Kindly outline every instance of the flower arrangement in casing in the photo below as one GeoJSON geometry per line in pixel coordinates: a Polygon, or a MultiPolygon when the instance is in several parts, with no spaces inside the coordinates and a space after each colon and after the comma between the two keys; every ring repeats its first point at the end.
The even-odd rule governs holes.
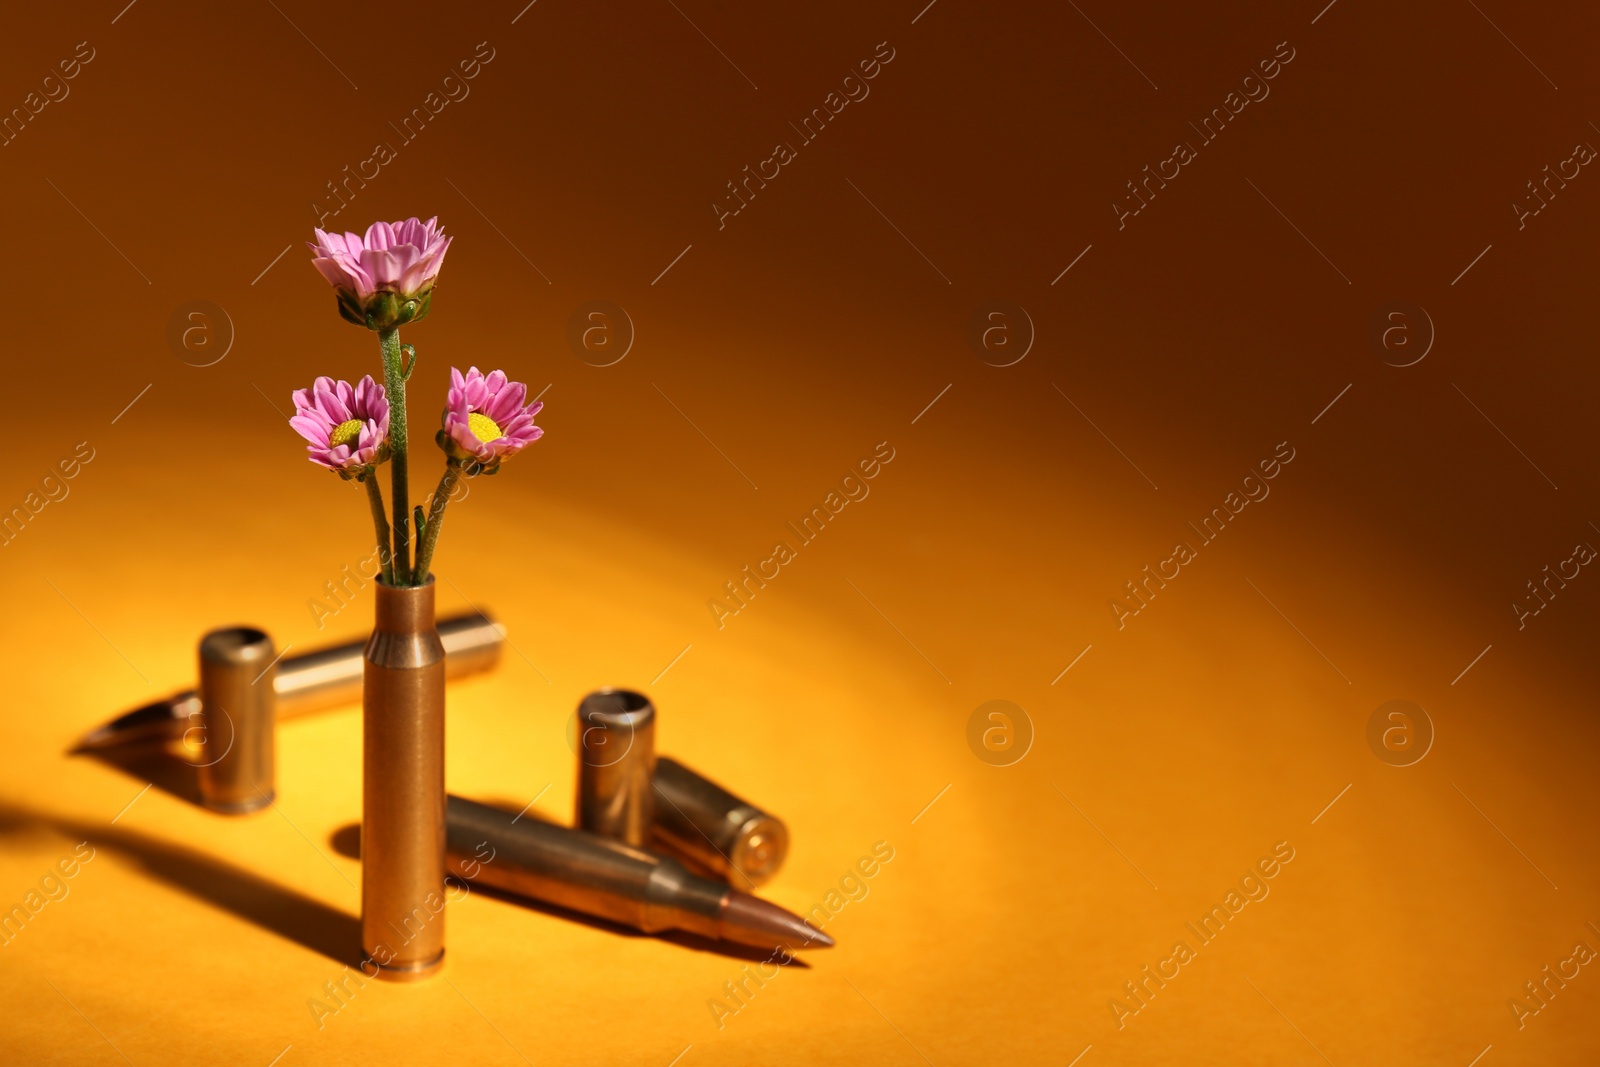
{"type": "Polygon", "coordinates": [[[503,371],[451,370],[451,385],[436,442],[445,455],[445,469],[427,510],[409,505],[406,384],[416,364],[415,347],[399,343],[399,327],[422,320],[429,313],[433,289],[451,240],[434,219],[373,223],[364,234],[315,232],[313,265],[336,290],[339,313],[345,320],[378,333],[384,376],[381,386],[369,374],[355,384],[318,376],[311,388],[294,391],[291,425],[307,442],[310,461],[366,487],[386,584],[416,587],[427,583],[446,505],[460,478],[497,474],[502,461],[542,436],[543,430],[532,422],[543,403],[526,403],[527,385],[509,380],[503,371]],[[393,520],[388,519],[376,471],[381,464],[390,463],[393,520]]]}

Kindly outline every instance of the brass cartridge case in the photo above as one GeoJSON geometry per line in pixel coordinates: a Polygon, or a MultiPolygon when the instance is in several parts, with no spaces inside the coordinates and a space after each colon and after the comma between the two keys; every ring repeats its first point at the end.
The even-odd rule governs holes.
{"type": "MultiPolygon", "coordinates": [[[[320,649],[284,659],[279,668],[277,691],[281,708],[286,709],[285,718],[361,701],[364,670],[363,650],[366,642],[352,642],[320,649]]],[[[504,643],[504,630],[486,614],[474,612],[438,620],[437,631],[445,652],[446,677],[452,679],[490,670],[498,663],[504,643]]]]}
{"type": "Polygon", "coordinates": [[[758,948],[810,949],[830,947],[834,940],[801,917],[737,889],[691,873],[680,861],[581,830],[552,825],[536,817],[504,811],[452,795],[448,800],[448,843],[450,871],[468,885],[483,885],[653,933],[675,929],[758,948]]]}
{"type": "MultiPolygon", "coordinates": [[[[282,657],[272,674],[276,699],[275,717],[280,721],[361,701],[367,638],[282,657]]],[[[185,691],[137,708],[86,734],[75,749],[80,752],[107,750],[139,744],[166,743],[181,740],[199,723],[200,699],[196,691],[185,691]]],[[[439,619],[437,628],[446,653],[446,679],[453,679],[491,670],[498,663],[505,640],[503,628],[485,613],[471,612],[439,619]]]]}
{"type": "Polygon", "coordinates": [[[560,827],[527,815],[514,822],[511,814],[457,797],[449,797],[451,871],[459,877],[649,932],[683,928],[710,938],[718,937],[721,905],[728,888],[688,874],[679,862],[580,830],[560,827]]]}
{"type": "Polygon", "coordinates": [[[663,756],[656,759],[654,776],[655,816],[651,842],[653,846],[686,859],[737,886],[764,884],[775,875],[786,858],[789,836],[785,824],[778,818],[758,808],[674,760],[663,756]]]}
{"type": "Polygon", "coordinates": [[[576,748],[579,759],[575,823],[579,828],[635,846],[643,846],[649,836],[654,807],[651,783],[655,765],[655,708],[642,693],[618,689],[605,689],[587,695],[578,707],[576,748]]]}
{"type": "Polygon", "coordinates": [[[442,965],[444,953],[445,797],[444,771],[445,715],[445,651],[434,621],[435,590],[432,578],[421,587],[395,587],[377,582],[375,629],[366,647],[363,696],[362,944],[383,979],[410,981],[431,975],[442,965]]]}
{"type": "Polygon", "coordinates": [[[269,804],[275,796],[274,689],[275,657],[272,641],[264,632],[244,626],[209,631],[199,645],[199,701],[205,741],[194,760],[202,802],[214,811],[232,814],[251,812],[269,804]]]}

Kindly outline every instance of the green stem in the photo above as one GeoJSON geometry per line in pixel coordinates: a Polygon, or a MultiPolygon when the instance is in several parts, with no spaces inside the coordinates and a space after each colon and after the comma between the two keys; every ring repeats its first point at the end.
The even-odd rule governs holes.
{"type": "Polygon", "coordinates": [[[392,563],[392,551],[390,543],[390,529],[385,515],[381,489],[377,481],[376,472],[372,472],[359,479],[365,484],[374,522],[377,544],[381,562],[381,572],[384,583],[394,585],[394,573],[392,563]]]}
{"type": "Polygon", "coordinates": [[[416,584],[421,585],[427,581],[446,506],[462,472],[461,462],[455,459],[449,459],[442,477],[432,499],[417,557],[416,569],[413,577],[416,584]]]}
{"type": "Polygon", "coordinates": [[[397,327],[378,330],[382,353],[387,396],[390,403],[390,433],[392,477],[393,539],[392,575],[395,584],[410,584],[411,566],[409,527],[410,506],[408,485],[406,391],[406,374],[402,366],[402,356],[397,327]]]}

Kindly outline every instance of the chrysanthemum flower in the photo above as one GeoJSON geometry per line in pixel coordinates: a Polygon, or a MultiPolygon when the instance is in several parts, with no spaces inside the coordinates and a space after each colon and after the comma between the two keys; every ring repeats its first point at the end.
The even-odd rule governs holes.
{"type": "Polygon", "coordinates": [[[384,388],[367,375],[355,385],[323,376],[317,378],[311,388],[296,390],[292,396],[297,414],[289,420],[291,426],[310,442],[307,452],[311,461],[350,478],[369,473],[375,465],[387,459],[390,407],[384,388]]]}
{"type": "Polygon", "coordinates": [[[423,222],[415,217],[395,223],[376,222],[368,228],[364,237],[351,232],[341,234],[315,229],[316,242],[307,244],[314,254],[313,265],[337,291],[340,314],[349,322],[375,330],[395,327],[421,319],[428,313],[432,289],[451,239],[443,234],[436,217],[423,222]]]}
{"type": "Polygon", "coordinates": [[[453,458],[474,460],[487,473],[494,473],[503,458],[515,453],[542,436],[543,429],[533,424],[533,418],[544,406],[538,400],[524,407],[527,391],[525,383],[509,381],[503,371],[496,370],[485,376],[474,366],[464,374],[453,367],[439,443],[453,458]]]}

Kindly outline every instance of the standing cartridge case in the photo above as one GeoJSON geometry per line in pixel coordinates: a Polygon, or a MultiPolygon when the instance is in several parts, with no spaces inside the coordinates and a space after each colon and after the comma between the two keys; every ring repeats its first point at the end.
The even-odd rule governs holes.
{"type": "Polygon", "coordinates": [[[434,622],[435,590],[432,577],[421,587],[395,587],[376,582],[376,621],[365,655],[363,699],[362,946],[383,979],[406,981],[427,977],[442,965],[444,953],[445,802],[444,763],[445,652],[434,622]]]}
{"type": "Polygon", "coordinates": [[[275,796],[274,687],[275,657],[272,641],[263,631],[245,627],[212,630],[202,639],[199,649],[199,701],[204,740],[195,759],[199,791],[203,804],[214,811],[232,814],[250,812],[269,804],[275,796]]]}
{"type": "MultiPolygon", "coordinates": [[[[365,642],[360,641],[312,650],[300,655],[285,657],[279,666],[277,689],[280,713],[285,719],[362,701],[364,666],[363,651],[365,642]]],[[[451,680],[490,670],[498,663],[504,643],[504,629],[485,613],[470,612],[438,620],[436,629],[445,651],[445,675],[451,680]]]]}
{"type": "Polygon", "coordinates": [[[654,775],[655,815],[652,836],[652,845],[677,855],[733,884],[761,885],[770,880],[783,864],[788,848],[788,830],[783,822],[668,757],[657,758],[654,775]]]}
{"type": "Polygon", "coordinates": [[[579,762],[575,824],[581,829],[634,846],[643,846],[649,837],[654,811],[652,780],[656,762],[654,748],[655,708],[641,693],[618,689],[604,689],[585,696],[578,709],[576,746],[579,762]]]}

